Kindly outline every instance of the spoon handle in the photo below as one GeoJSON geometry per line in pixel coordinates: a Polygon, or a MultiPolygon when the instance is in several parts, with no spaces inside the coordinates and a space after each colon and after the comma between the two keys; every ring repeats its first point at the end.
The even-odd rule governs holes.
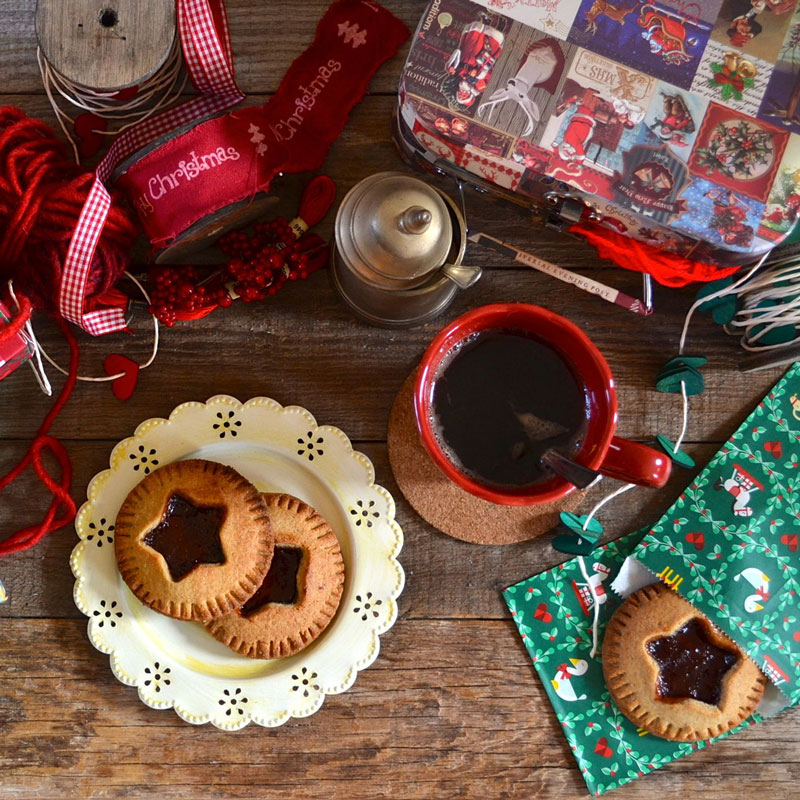
{"type": "Polygon", "coordinates": [[[580,489],[588,488],[601,474],[571,460],[556,450],[551,448],[546,451],[541,457],[541,462],[547,466],[555,473],[580,489]]]}

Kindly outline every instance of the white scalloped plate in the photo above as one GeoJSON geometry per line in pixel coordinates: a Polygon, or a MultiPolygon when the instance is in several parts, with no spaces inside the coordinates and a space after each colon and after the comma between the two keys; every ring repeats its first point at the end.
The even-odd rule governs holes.
{"type": "Polygon", "coordinates": [[[379,636],[390,628],[398,615],[396,601],[404,586],[404,573],[397,559],[404,537],[394,518],[395,504],[389,492],[374,483],[374,468],[366,456],[353,450],[348,437],[336,427],[318,426],[312,414],[298,406],[283,407],[269,398],[254,398],[243,404],[231,396],[216,395],[204,403],[192,402],[179,405],[167,419],[154,418],[140,424],[133,435],[114,446],[108,469],[95,476],[88,487],[88,498],[75,519],[80,541],[71,554],[75,605],[89,617],[88,633],[93,646],[110,656],[111,669],[122,683],[137,687],[141,701],[156,709],[174,708],[180,717],[193,724],[211,723],[221,729],[236,730],[251,722],[276,727],[292,717],[308,716],[319,709],[326,695],[344,692],[379,653],[379,636]],[[170,619],[142,605],[127,588],[117,569],[113,544],[113,523],[123,499],[146,474],[168,463],[189,458],[203,458],[229,464],[263,491],[289,492],[310,504],[326,518],[338,537],[346,564],[345,588],[336,618],[316,641],[293,657],[264,661],[238,655],[208,635],[200,624],[170,619]]]}

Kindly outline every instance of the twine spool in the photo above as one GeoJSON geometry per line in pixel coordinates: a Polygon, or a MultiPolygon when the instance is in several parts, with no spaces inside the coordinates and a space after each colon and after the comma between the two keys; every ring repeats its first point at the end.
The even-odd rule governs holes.
{"type": "Polygon", "coordinates": [[[36,26],[39,43],[37,58],[45,91],[62,131],[72,146],[77,164],[99,151],[106,141],[174,103],[181,95],[188,77],[182,70],[181,48],[178,40],[174,5],[168,0],[128,0],[117,11],[117,0],[106,6],[90,6],[87,0],[38,0],[36,26]]]}
{"type": "Polygon", "coordinates": [[[52,68],[74,84],[98,91],[116,91],[141,84],[156,73],[164,64],[169,56],[176,36],[175,0],[52,0],[38,0],[35,20],[36,34],[42,53],[52,68]]]}

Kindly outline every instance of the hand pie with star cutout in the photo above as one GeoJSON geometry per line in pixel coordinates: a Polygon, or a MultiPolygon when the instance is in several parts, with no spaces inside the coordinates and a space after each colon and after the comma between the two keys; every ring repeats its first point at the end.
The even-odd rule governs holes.
{"type": "Polygon", "coordinates": [[[766,685],[766,679],[752,660],[731,640],[720,632],[685,599],[662,583],[647,586],[632,594],[616,611],[608,623],[602,645],[603,672],[612,698],[625,716],[637,726],[659,737],[676,741],[698,741],[721,735],[750,716],[760,701],[766,685]]]}
{"type": "Polygon", "coordinates": [[[339,543],[328,523],[309,505],[288,494],[264,494],[266,505],[275,537],[275,549],[271,566],[262,584],[251,598],[233,613],[205,623],[207,630],[217,639],[240,654],[255,658],[271,659],[295,654],[313,642],[331,622],[338,608],[344,585],[345,567],[339,543]]]}
{"type": "Polygon", "coordinates": [[[115,550],[120,573],[133,593],[142,603],[165,615],[179,619],[204,621],[225,615],[242,606],[258,589],[269,569],[274,549],[274,538],[265,502],[257,489],[233,469],[219,463],[201,460],[188,460],[170,464],[152,473],[136,486],[122,504],[115,523],[115,550]]]}

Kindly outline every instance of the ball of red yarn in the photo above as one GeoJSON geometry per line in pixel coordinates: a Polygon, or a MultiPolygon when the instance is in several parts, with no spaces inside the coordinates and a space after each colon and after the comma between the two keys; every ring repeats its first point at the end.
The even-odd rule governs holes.
{"type": "MultiPolygon", "coordinates": [[[[58,297],[67,250],[83,205],[94,180],[94,174],[76,165],[67,158],[63,147],[47,124],[27,117],[19,108],[0,106],[0,282],[13,278],[15,290],[27,296],[36,308],[58,311],[58,297]]],[[[97,305],[97,299],[119,279],[129,262],[129,249],[136,235],[134,224],[118,202],[113,202],[97,246],[86,286],[86,310],[91,310],[97,305]]]]}

